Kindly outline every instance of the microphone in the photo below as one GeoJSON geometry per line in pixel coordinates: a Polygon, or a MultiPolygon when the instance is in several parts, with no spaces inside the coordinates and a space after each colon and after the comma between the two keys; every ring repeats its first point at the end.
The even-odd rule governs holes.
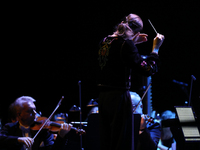
{"type": "Polygon", "coordinates": [[[191,77],[195,82],[196,79],[194,75],[191,75],[191,77]]]}
{"type": "Polygon", "coordinates": [[[188,84],[183,82],[178,81],[174,79],[173,81],[172,79],[173,82],[183,86],[188,86],[188,84]]]}

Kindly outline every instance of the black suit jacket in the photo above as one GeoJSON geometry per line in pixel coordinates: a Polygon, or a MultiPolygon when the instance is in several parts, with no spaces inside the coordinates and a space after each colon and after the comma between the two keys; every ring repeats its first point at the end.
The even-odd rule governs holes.
{"type": "MultiPolygon", "coordinates": [[[[17,137],[22,137],[22,131],[19,127],[19,123],[17,122],[15,123],[10,123],[6,124],[0,132],[0,150],[19,150],[23,150],[23,144],[19,143],[17,139],[19,138],[17,137]]],[[[50,150],[57,149],[55,150],[64,149],[65,143],[66,143],[66,139],[62,138],[59,136],[58,136],[55,141],[52,133],[51,133],[47,130],[42,130],[35,139],[32,148],[32,150],[38,150],[43,149],[50,150]],[[42,148],[41,149],[40,145],[43,141],[44,143],[44,147],[42,148]]],[[[32,131],[31,129],[31,133],[32,137],[36,134],[36,131],[32,131]]]]}

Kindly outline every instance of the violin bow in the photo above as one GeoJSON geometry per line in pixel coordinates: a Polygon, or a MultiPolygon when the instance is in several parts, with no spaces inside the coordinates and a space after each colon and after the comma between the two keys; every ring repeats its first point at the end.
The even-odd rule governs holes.
{"type": "Polygon", "coordinates": [[[45,122],[35,135],[33,138],[33,140],[34,140],[43,128],[47,123],[49,120],[50,122],[50,120],[54,114],[61,104],[61,103],[64,98],[64,96],[62,96],[62,97],[58,103],[56,107],[49,117],[48,120],[47,118],[45,122]]]}
{"type": "Polygon", "coordinates": [[[151,83],[150,83],[147,88],[141,99],[138,103],[133,112],[134,114],[135,112],[138,107],[140,103],[143,99],[145,96],[151,85],[151,83]]]}

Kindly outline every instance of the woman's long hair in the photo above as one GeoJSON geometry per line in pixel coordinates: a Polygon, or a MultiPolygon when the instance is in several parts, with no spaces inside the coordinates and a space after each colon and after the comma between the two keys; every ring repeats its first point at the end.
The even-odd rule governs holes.
{"type": "Polygon", "coordinates": [[[141,19],[138,15],[134,14],[130,14],[124,18],[126,19],[120,23],[117,27],[117,29],[113,34],[112,36],[120,36],[124,38],[125,40],[128,39],[132,39],[135,34],[142,30],[143,26],[143,23],[141,19]]]}

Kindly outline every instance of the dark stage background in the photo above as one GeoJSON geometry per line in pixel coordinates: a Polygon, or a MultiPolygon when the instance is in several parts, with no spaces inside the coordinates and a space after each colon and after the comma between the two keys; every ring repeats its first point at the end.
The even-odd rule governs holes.
{"type": "Polygon", "coordinates": [[[132,0],[114,1],[100,0],[102,1],[69,1],[66,3],[17,3],[12,3],[2,4],[3,9],[1,23],[2,38],[1,59],[1,90],[0,117],[5,123],[8,116],[8,106],[18,97],[24,95],[29,95],[36,99],[37,110],[42,112],[47,118],[55,107],[63,94],[65,98],[58,110],[57,113],[61,112],[68,113],[71,106],[75,104],[79,106],[79,92],[78,81],[81,80],[83,120],[85,120],[90,108],[86,107],[91,98],[98,98],[98,92],[96,86],[96,80],[95,69],[97,65],[97,46],[100,40],[109,34],[112,34],[114,26],[118,23],[120,23],[122,18],[130,13],[136,13],[143,19],[144,25],[143,32],[148,34],[148,42],[137,46],[141,54],[148,54],[151,50],[153,38],[157,36],[148,22],[149,18],[158,32],[164,34],[166,38],[159,52],[162,63],[161,71],[153,77],[153,84],[152,89],[153,95],[153,107],[157,112],[161,112],[167,109],[173,109],[173,105],[183,105],[188,98],[190,88],[191,74],[197,78],[193,85],[192,98],[192,103],[197,114],[199,115],[200,101],[200,94],[199,51],[199,30],[199,10],[198,1],[183,2],[171,1],[152,1],[140,2],[132,0]],[[173,79],[189,84],[183,88],[178,84],[172,82],[173,79]]]}

